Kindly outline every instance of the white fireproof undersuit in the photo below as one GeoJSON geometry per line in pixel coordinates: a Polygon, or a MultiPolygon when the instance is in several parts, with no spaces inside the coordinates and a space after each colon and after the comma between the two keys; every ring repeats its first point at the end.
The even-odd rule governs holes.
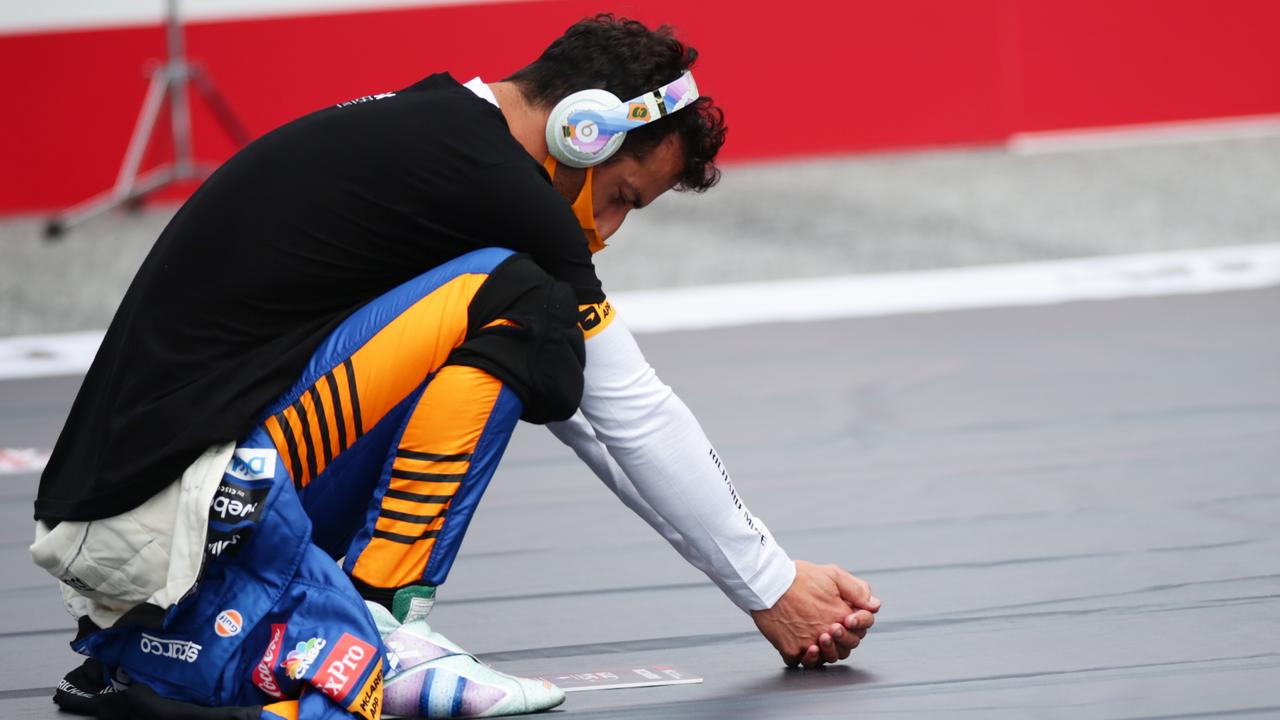
{"type": "MultiPolygon", "coordinates": [[[[737,492],[728,473],[690,409],[657,376],[619,316],[610,325],[586,341],[587,358],[583,398],[578,414],[565,422],[548,424],[553,434],[572,449],[623,502],[659,532],[690,563],[704,572],[744,611],[770,608],[795,580],[795,566],[761,520],[751,514],[737,492]]],[[[478,76],[464,85],[479,97],[498,107],[497,98],[478,76]]]]}

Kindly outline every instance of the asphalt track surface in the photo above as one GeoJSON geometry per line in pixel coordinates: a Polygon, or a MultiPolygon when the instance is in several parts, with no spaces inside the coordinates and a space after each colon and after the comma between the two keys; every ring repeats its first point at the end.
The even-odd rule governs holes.
{"type": "MultiPolygon", "coordinates": [[[[431,621],[439,630],[499,667],[523,675],[670,663],[706,678],[702,685],[573,694],[559,714],[577,717],[955,717],[1142,718],[1275,717],[1280,706],[1280,287],[1265,290],[643,335],[640,342],[661,376],[693,407],[733,473],[740,492],[794,557],[841,563],[870,581],[885,604],[875,629],[849,662],[817,671],[787,670],[745,617],[614,498],[546,430],[522,425],[480,509],[431,621]]],[[[53,718],[49,689],[77,660],[66,647],[72,628],[51,582],[26,559],[35,475],[0,476],[0,718],[53,718]]],[[[51,446],[80,380],[66,377],[0,381],[0,447],[51,446]]]]}
{"type": "MultiPolygon", "coordinates": [[[[722,183],[707,194],[666,193],[643,212],[633,213],[596,262],[609,293],[626,290],[852,274],[880,273],[1276,242],[1280,224],[1280,136],[1024,156],[993,148],[859,155],[726,166],[722,183]]],[[[106,329],[132,277],[175,209],[158,206],[137,214],[117,213],[94,220],[53,244],[42,240],[43,215],[0,220],[0,336],[106,329]]]]}

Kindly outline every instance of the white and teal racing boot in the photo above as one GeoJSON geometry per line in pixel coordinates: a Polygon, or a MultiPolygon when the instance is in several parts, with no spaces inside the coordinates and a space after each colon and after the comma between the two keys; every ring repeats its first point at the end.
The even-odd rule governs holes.
{"type": "Polygon", "coordinates": [[[387,667],[383,698],[384,718],[445,718],[490,717],[537,712],[559,706],[565,699],[564,692],[549,682],[516,677],[495,670],[430,628],[425,618],[434,600],[434,589],[420,586],[400,589],[393,602],[394,614],[378,603],[367,603],[386,647],[387,667]]]}

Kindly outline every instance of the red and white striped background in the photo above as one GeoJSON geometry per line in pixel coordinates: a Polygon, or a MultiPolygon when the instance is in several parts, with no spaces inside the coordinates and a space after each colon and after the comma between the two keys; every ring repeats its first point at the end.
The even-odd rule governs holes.
{"type": "MultiPolygon", "coordinates": [[[[189,0],[185,5],[190,56],[203,62],[255,135],[325,104],[405,85],[428,73],[446,68],[462,80],[477,74],[494,80],[531,59],[570,22],[606,9],[654,23],[668,22],[701,51],[698,84],[725,106],[731,130],[725,158],[738,160],[893,148],[1000,142],[1020,132],[1280,113],[1280,1],[1259,0],[811,0],[807,3],[753,4],[678,0],[463,2],[303,0],[189,0]]],[[[0,149],[0,213],[56,208],[104,189],[112,183],[146,86],[141,67],[164,52],[159,0],[52,0],[45,2],[4,1],[0,8],[0,93],[5,103],[0,149]]],[[[195,115],[197,152],[212,161],[223,159],[233,150],[201,108],[195,115]]],[[[168,148],[162,136],[152,160],[168,148]]]]}

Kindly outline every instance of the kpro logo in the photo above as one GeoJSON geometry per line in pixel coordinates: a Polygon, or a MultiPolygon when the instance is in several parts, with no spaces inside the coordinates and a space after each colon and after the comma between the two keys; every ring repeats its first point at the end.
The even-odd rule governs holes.
{"type": "Polygon", "coordinates": [[[241,614],[237,610],[231,609],[221,611],[215,620],[214,627],[215,632],[219,637],[226,638],[234,637],[240,633],[243,627],[243,619],[241,614]]]}
{"type": "Polygon", "coordinates": [[[377,650],[371,645],[345,632],[323,662],[321,671],[316,674],[313,683],[337,702],[342,703],[352,691],[354,684],[362,675],[371,662],[377,658],[377,650]]]}
{"type": "Polygon", "coordinates": [[[276,450],[270,449],[237,448],[226,470],[229,475],[244,480],[271,479],[275,477],[276,462],[278,456],[276,450]]]}

